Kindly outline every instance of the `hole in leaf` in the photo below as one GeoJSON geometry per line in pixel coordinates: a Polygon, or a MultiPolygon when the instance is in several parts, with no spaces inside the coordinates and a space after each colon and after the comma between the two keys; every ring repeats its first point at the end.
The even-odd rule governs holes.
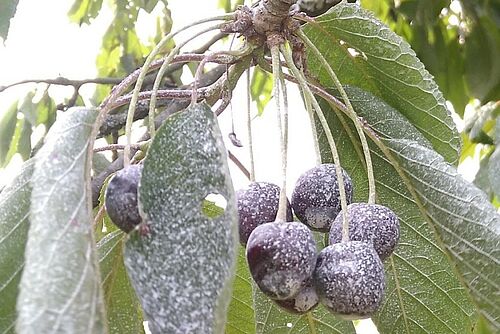
{"type": "Polygon", "coordinates": [[[362,59],[367,60],[367,57],[364,52],[356,50],[356,49],[349,47],[348,46],[347,50],[350,56],[354,58],[358,57],[360,58],[364,58],[362,59]]]}
{"type": "Polygon", "coordinates": [[[205,216],[212,219],[217,218],[224,214],[227,205],[227,201],[223,195],[216,193],[211,193],[206,196],[202,202],[202,211],[205,216]]]}

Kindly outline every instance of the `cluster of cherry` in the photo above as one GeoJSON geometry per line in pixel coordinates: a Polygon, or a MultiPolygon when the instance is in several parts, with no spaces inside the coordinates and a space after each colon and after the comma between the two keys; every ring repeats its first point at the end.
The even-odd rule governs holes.
{"type": "Polygon", "coordinates": [[[240,243],[246,247],[246,257],[252,277],[262,292],[280,306],[290,312],[300,314],[310,311],[321,302],[333,313],[345,319],[353,320],[370,317],[380,306],[383,298],[385,285],[384,269],[382,262],[391,255],[399,240],[399,220],[395,213],[385,206],[365,203],[352,203],[353,192],[352,181],[342,168],[345,193],[347,198],[348,241],[342,240],[343,232],[343,215],[341,211],[340,192],[339,184],[333,164],[322,164],[300,175],[292,194],[291,203],[287,203],[286,221],[275,221],[278,210],[280,188],[274,184],[262,182],[252,182],[247,189],[237,191],[237,200],[239,216],[240,243]],[[329,233],[329,245],[318,253],[313,231],[329,233]],[[293,222],[292,208],[296,216],[300,222],[293,222]]]}

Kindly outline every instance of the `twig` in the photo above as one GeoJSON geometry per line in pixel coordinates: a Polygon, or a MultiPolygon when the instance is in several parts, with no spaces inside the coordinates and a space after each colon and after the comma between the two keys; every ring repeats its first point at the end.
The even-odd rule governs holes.
{"type": "Polygon", "coordinates": [[[247,178],[247,179],[251,180],[251,175],[247,168],[243,165],[243,164],[232,152],[228,150],[228,156],[230,159],[240,170],[247,178]]]}
{"type": "Polygon", "coordinates": [[[251,90],[250,69],[247,69],[246,72],[247,96],[246,106],[247,110],[247,117],[246,121],[248,141],[249,154],[250,162],[250,175],[249,180],[254,183],[255,179],[255,165],[253,147],[252,131],[251,116],[251,90]]]}
{"type": "MultiPolygon", "coordinates": [[[[119,150],[123,150],[125,147],[125,145],[121,144],[111,144],[109,145],[93,149],[94,153],[99,152],[107,151],[112,150],[114,151],[119,150]]],[[[140,149],[142,144],[133,144],[130,146],[134,149],[140,149]]]]}
{"type": "MultiPolygon", "coordinates": [[[[220,20],[229,20],[235,17],[233,13],[221,16],[215,17],[197,21],[190,24],[166,36],[159,42],[148,56],[138,75],[135,87],[134,88],[132,97],[127,114],[126,127],[125,133],[127,140],[127,145],[131,145],[131,129],[137,101],[137,99],[145,77],[154,58],[165,46],[171,39],[179,33],[199,24],[220,20]]],[[[124,151],[124,158],[125,166],[129,165],[130,150],[127,146],[124,151]]],[[[164,61],[167,63],[171,61],[170,56],[175,56],[175,54],[170,53],[164,61]]]]}
{"type": "Polygon", "coordinates": [[[0,86],[0,93],[4,91],[9,88],[20,85],[24,84],[33,83],[44,83],[49,85],[72,86],[76,89],[79,89],[82,85],[89,84],[95,84],[112,85],[119,84],[124,78],[119,78],[105,77],[101,78],[79,79],[70,79],[63,77],[58,77],[53,79],[30,79],[24,80],[3,86],[0,86]]]}

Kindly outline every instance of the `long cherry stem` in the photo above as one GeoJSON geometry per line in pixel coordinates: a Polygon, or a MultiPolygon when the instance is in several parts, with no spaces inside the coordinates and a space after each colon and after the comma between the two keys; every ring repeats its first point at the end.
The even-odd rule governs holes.
{"type": "Polygon", "coordinates": [[[288,125],[288,104],[285,98],[287,98],[285,88],[281,86],[282,80],[282,71],[280,61],[280,52],[278,44],[270,47],[271,52],[274,84],[273,89],[273,93],[276,104],[277,112],[277,118],[279,129],[280,142],[282,159],[282,184],[280,193],[278,214],[277,212],[276,220],[282,222],[286,221],[287,206],[286,187],[287,153],[287,141],[288,135],[287,131],[288,125]],[[280,87],[283,93],[285,111],[282,112],[281,108],[280,93],[280,87]]]}
{"type": "Polygon", "coordinates": [[[345,189],[345,184],[339,156],[333,136],[329,128],[329,126],[322,110],[316,98],[309,87],[305,78],[295,65],[292,56],[291,50],[286,47],[282,46],[281,50],[285,58],[285,60],[289,68],[297,79],[301,88],[310,98],[319,120],[322,126],[328,141],[334,161],[336,174],[339,185],[341,208],[343,222],[342,241],[345,242],[349,241],[349,224],[347,214],[347,201],[345,189]]]}
{"type": "Polygon", "coordinates": [[[346,92],[334,71],[322,54],[306,35],[299,29],[296,32],[297,36],[304,42],[315,55],[326,69],[334,84],[340,93],[347,109],[347,114],[353,122],[361,142],[366,163],[369,189],[368,203],[372,204],[375,203],[376,197],[375,181],[370,151],[363,129],[362,125],[357,115],[354,110],[346,92]]]}

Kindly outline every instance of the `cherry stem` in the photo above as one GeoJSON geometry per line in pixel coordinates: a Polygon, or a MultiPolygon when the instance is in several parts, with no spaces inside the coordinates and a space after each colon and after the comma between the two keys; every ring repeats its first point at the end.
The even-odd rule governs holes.
{"type": "MultiPolygon", "coordinates": [[[[313,137],[315,151],[316,165],[320,165],[321,163],[321,154],[319,144],[319,140],[317,132],[316,123],[314,117],[314,111],[312,107],[311,100],[308,94],[301,88],[302,93],[304,100],[306,109],[308,113],[310,121],[311,129],[311,130],[313,137]]],[[[302,68],[301,71],[302,75],[304,75],[302,68]]]]}
{"type": "Polygon", "coordinates": [[[130,163],[130,150],[132,130],[133,118],[140,90],[142,86],[149,68],[154,59],[173,37],[181,32],[198,25],[209,22],[221,20],[229,20],[234,19],[234,13],[232,13],[210,18],[209,18],[194,22],[182,28],[163,37],[161,41],[159,42],[148,56],[142,67],[134,88],[132,97],[127,114],[125,130],[126,138],[126,146],[124,150],[124,167],[127,167],[130,163]]]}
{"type": "Polygon", "coordinates": [[[283,45],[281,49],[289,68],[297,79],[301,88],[308,95],[312,102],[314,109],[326,135],[328,143],[330,147],[334,162],[336,174],[339,185],[341,208],[343,222],[342,239],[343,243],[349,241],[349,224],[347,214],[347,200],[345,190],[345,184],[339,157],[335,142],[327,121],[321,108],[316,98],[309,87],[304,76],[295,65],[293,59],[291,51],[283,45]]]}
{"type": "Polygon", "coordinates": [[[252,131],[251,116],[251,88],[250,69],[247,69],[246,74],[247,95],[246,104],[247,111],[246,115],[247,117],[246,122],[247,128],[248,144],[250,163],[250,171],[249,178],[251,182],[255,182],[255,165],[253,147],[252,131]]]}
{"type": "Polygon", "coordinates": [[[347,109],[347,114],[354,124],[361,142],[366,163],[369,190],[368,203],[370,204],[374,204],[376,199],[376,187],[370,150],[359,118],[354,110],[347,94],[336,74],[323,55],[305,34],[299,28],[296,32],[297,36],[303,41],[319,60],[321,64],[325,67],[335,86],[340,93],[347,109]]]}
{"type": "Polygon", "coordinates": [[[287,210],[286,183],[287,158],[288,122],[288,104],[286,91],[286,87],[282,85],[283,81],[282,69],[281,69],[279,45],[275,44],[270,48],[272,60],[273,78],[274,79],[273,86],[273,95],[275,100],[277,111],[277,118],[279,130],[280,141],[282,160],[282,184],[279,201],[279,208],[277,213],[276,220],[282,222],[286,222],[287,210]],[[280,90],[282,91],[284,100],[283,106],[284,110],[281,109],[280,90]]]}

